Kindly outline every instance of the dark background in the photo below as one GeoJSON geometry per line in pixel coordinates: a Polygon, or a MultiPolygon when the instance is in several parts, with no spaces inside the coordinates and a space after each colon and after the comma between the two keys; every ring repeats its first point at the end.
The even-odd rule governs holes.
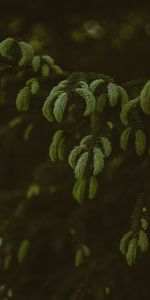
{"type": "MultiPolygon", "coordinates": [[[[150,29],[146,30],[144,26],[149,26],[149,18],[150,6],[148,1],[45,1],[5,1],[1,3],[1,9],[0,14],[2,19],[7,21],[16,17],[22,18],[22,35],[26,35],[26,39],[31,31],[33,24],[42,24],[47,32],[49,39],[47,47],[51,53],[56,57],[58,62],[67,70],[100,71],[109,75],[120,81],[125,81],[145,75],[149,76],[149,67],[147,63],[149,59],[150,41],[150,29]],[[105,34],[100,38],[94,38],[87,36],[78,41],[72,38],[74,31],[84,31],[84,23],[94,20],[104,28],[105,34]],[[133,33],[132,33],[120,39],[120,29],[124,26],[132,25],[133,33]]],[[[1,34],[5,36],[8,33],[2,28],[1,34]]]]}
{"type": "MultiPolygon", "coordinates": [[[[9,101],[12,100],[12,106],[5,105],[1,106],[0,117],[0,197],[0,233],[5,236],[4,248],[0,253],[0,267],[6,255],[11,254],[13,258],[10,269],[5,272],[0,270],[0,283],[5,282],[14,292],[14,300],[49,300],[99,300],[104,299],[121,300],[127,299],[148,300],[150,293],[149,286],[150,266],[149,253],[140,257],[137,264],[130,269],[119,252],[119,242],[121,235],[129,229],[130,218],[137,195],[142,190],[145,180],[149,173],[146,163],[132,155],[115,174],[106,174],[106,181],[102,180],[101,184],[102,188],[98,196],[92,203],[88,202],[79,207],[72,197],[72,186],[75,178],[71,169],[64,163],[51,164],[48,157],[48,148],[52,135],[55,130],[42,116],[37,116],[28,113],[24,123],[12,130],[3,131],[4,126],[13,118],[18,115],[15,106],[15,98],[19,87],[15,86],[11,89],[7,88],[9,101]],[[74,266],[74,255],[77,244],[84,241],[90,245],[92,252],[89,264],[78,270],[74,266]],[[23,265],[18,266],[17,257],[18,248],[22,240],[28,238],[31,242],[29,255],[23,265]],[[30,202],[26,198],[26,189],[33,184],[39,184],[42,188],[42,196],[33,197],[30,202]],[[24,130],[30,122],[35,122],[35,128],[27,144],[23,138],[24,130]],[[77,229],[77,241],[72,242],[69,231],[72,227],[77,229]],[[88,283],[84,285],[89,265],[92,265],[93,270],[88,283]],[[83,285],[83,292],[82,297],[75,298],[74,293],[83,285]],[[112,291],[108,296],[106,292],[107,287],[112,291]]],[[[150,3],[146,1],[56,1],[23,1],[6,1],[0,1],[0,40],[12,36],[30,42],[38,41],[38,52],[50,54],[63,69],[71,72],[75,71],[98,72],[111,76],[118,83],[122,83],[136,79],[150,78],[150,3]]]]}

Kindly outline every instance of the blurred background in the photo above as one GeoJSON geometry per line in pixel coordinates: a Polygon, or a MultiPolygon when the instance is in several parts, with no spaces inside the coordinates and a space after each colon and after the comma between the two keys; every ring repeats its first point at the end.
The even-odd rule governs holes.
{"type": "MultiPolygon", "coordinates": [[[[145,177],[149,174],[143,161],[136,160],[134,156],[126,162],[122,156],[116,155],[101,181],[102,188],[96,199],[80,206],[75,202],[72,196],[72,186],[75,178],[71,169],[63,162],[54,164],[50,162],[48,155],[48,148],[55,128],[45,120],[42,115],[37,115],[32,111],[26,114],[20,114],[16,111],[15,102],[17,92],[21,86],[14,85],[0,91],[0,300],[12,299],[17,300],[95,300],[111,299],[118,300],[130,299],[143,300],[149,299],[150,292],[149,287],[150,265],[149,254],[146,254],[131,270],[126,264],[119,252],[119,240],[123,233],[128,230],[131,215],[137,194],[141,192],[145,177]],[[74,265],[74,258],[77,247],[81,243],[88,244],[91,250],[91,256],[88,263],[77,269],[74,265]],[[22,241],[30,241],[29,252],[23,264],[19,264],[17,259],[18,251],[22,241]]],[[[31,43],[36,51],[43,54],[50,54],[62,69],[68,71],[100,72],[113,77],[117,83],[124,83],[135,79],[150,78],[150,1],[103,1],[99,0],[87,1],[35,0],[29,1],[5,0],[0,2],[0,41],[9,36],[31,43]]]]}
{"type": "Polygon", "coordinates": [[[9,34],[21,36],[26,39],[37,39],[37,34],[40,45],[35,45],[49,50],[52,56],[54,56],[64,69],[71,71],[75,70],[92,71],[99,71],[110,75],[120,81],[124,81],[143,76],[149,76],[149,67],[147,63],[149,59],[150,41],[150,36],[149,1],[95,1],[55,1],[49,0],[27,2],[29,1],[11,1],[5,0],[1,5],[1,26],[0,33],[2,38],[9,34]]]}

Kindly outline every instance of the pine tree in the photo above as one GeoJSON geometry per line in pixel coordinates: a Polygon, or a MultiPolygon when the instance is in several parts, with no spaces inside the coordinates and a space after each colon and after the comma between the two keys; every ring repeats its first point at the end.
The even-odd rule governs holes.
{"type": "MultiPolygon", "coordinates": [[[[132,295],[138,296],[136,291],[128,291],[125,282],[130,281],[129,286],[138,289],[136,280],[132,282],[133,274],[141,274],[146,281],[146,271],[148,267],[149,225],[149,197],[150,193],[149,174],[150,146],[149,120],[150,116],[150,80],[144,76],[138,80],[122,82],[108,75],[97,72],[76,72],[76,65],[73,71],[67,71],[58,65],[50,54],[51,47],[43,46],[41,40],[22,36],[18,38],[13,33],[1,40],[0,47],[0,108],[1,169],[0,174],[1,184],[0,217],[0,299],[65,300],[104,299],[108,297],[112,299],[133,299],[132,295]]],[[[130,26],[121,27],[118,36],[126,41],[130,41],[131,31],[130,26]]],[[[80,36],[90,38],[93,34],[85,23],[84,29],[80,36]]],[[[144,291],[144,283],[140,284],[144,291]]]]}

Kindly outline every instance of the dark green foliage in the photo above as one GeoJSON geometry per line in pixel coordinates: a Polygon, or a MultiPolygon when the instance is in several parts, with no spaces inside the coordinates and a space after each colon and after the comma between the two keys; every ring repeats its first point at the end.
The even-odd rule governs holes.
{"type": "MultiPolygon", "coordinates": [[[[124,76],[115,73],[113,58],[107,51],[108,43],[112,43],[112,48],[123,47],[121,43],[128,44],[132,38],[138,50],[135,31],[149,30],[140,28],[141,21],[133,20],[117,26],[114,20],[111,25],[114,31],[113,38],[102,29],[106,26],[104,20],[98,28],[91,22],[84,24],[79,36],[71,29],[76,19],[69,28],[68,32],[65,28],[64,49],[59,48],[57,38],[56,47],[51,40],[51,33],[46,37],[45,31],[37,27],[39,38],[37,38],[36,25],[32,33],[23,34],[19,31],[7,39],[2,40],[0,46],[0,56],[1,89],[0,93],[1,121],[0,133],[1,149],[1,166],[0,177],[1,181],[0,220],[0,299],[70,300],[135,299],[146,299],[145,285],[148,280],[149,261],[147,252],[149,243],[149,195],[150,191],[149,180],[150,139],[149,124],[149,75],[145,78],[146,73],[139,73],[140,80],[131,81],[134,71],[129,75],[130,82],[123,83],[124,76]],[[54,61],[49,52],[64,66],[68,66],[67,59],[73,62],[76,55],[76,46],[81,49],[81,56],[85,57],[87,69],[84,64],[84,60],[77,59],[74,68],[70,65],[70,71],[62,70],[54,61]],[[91,67],[91,57],[96,60],[91,45],[100,43],[96,67],[91,67]],[[68,34],[72,40],[73,48],[66,51],[65,39],[68,34]],[[91,69],[103,70],[114,75],[115,79],[97,72],[86,72],[91,69]],[[102,50],[105,38],[109,40],[106,44],[104,64],[102,50]],[[78,69],[79,61],[84,72],[71,72],[78,69]],[[85,41],[75,43],[79,38],[85,41]],[[67,58],[62,59],[64,52],[67,58]],[[128,219],[131,214],[131,223],[128,219]]],[[[125,74],[124,58],[122,64],[116,64],[125,74]]],[[[17,25],[11,25],[14,31],[17,25]]],[[[121,49],[115,51],[121,54],[121,49]]],[[[48,12],[52,16],[52,9],[48,12]]],[[[126,53],[128,47],[124,47],[126,53]]]]}

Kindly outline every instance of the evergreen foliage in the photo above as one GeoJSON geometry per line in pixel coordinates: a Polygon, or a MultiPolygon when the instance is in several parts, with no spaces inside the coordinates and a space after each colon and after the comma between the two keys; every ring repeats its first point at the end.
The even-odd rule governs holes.
{"type": "MultiPolygon", "coordinates": [[[[112,78],[101,73],[79,72],[67,72],[57,65],[54,60],[49,54],[45,54],[45,49],[36,51],[31,43],[20,41],[12,36],[3,40],[0,44],[1,68],[1,97],[0,103],[2,107],[10,104],[6,90],[15,86],[11,103],[15,113],[8,121],[6,126],[2,126],[0,134],[3,138],[7,132],[23,140],[22,155],[28,146],[36,137],[38,141],[34,146],[34,153],[35,157],[42,155],[43,141],[50,142],[49,148],[45,154],[46,162],[42,160],[38,167],[33,165],[33,174],[29,174],[33,181],[26,186],[21,187],[14,197],[23,199],[21,204],[15,206],[14,219],[18,222],[20,215],[25,219],[27,215],[27,208],[36,205],[36,200],[40,202],[40,197],[48,198],[51,205],[49,213],[43,217],[40,225],[37,225],[40,218],[31,220],[31,224],[26,224],[24,230],[27,234],[17,234],[17,244],[8,245],[9,238],[18,227],[12,224],[12,229],[9,234],[8,223],[4,221],[4,228],[0,229],[1,236],[0,241],[0,251],[2,248],[2,262],[0,262],[0,269],[5,273],[14,268],[14,260],[19,264],[19,268],[23,268],[32,254],[32,243],[38,231],[44,236],[44,243],[49,245],[52,257],[55,250],[58,255],[58,262],[60,252],[65,250],[63,243],[66,245],[69,262],[68,266],[63,265],[63,272],[72,273],[61,285],[60,290],[54,292],[52,299],[65,299],[63,295],[71,295],[69,299],[84,299],[90,289],[97,292],[96,300],[102,299],[110,294],[111,285],[106,276],[102,294],[97,291],[100,271],[95,269],[101,268],[101,254],[104,258],[103,238],[108,246],[108,251],[113,248],[110,244],[107,220],[103,222],[106,226],[107,236],[101,232],[101,220],[106,209],[102,207],[112,203],[117,211],[122,210],[117,219],[121,220],[124,210],[118,200],[121,181],[123,181],[121,195],[124,199],[123,193],[132,186],[131,196],[132,200],[129,206],[129,211],[135,202],[134,212],[131,218],[131,227],[128,232],[122,234],[123,229],[117,222],[118,231],[121,236],[120,243],[120,251],[129,267],[134,265],[137,259],[140,260],[140,255],[148,251],[149,241],[149,185],[141,178],[144,174],[148,175],[150,146],[149,140],[150,90],[150,81],[146,79],[139,83],[116,84],[112,78]],[[99,241],[93,242],[92,230],[90,225],[87,226],[90,233],[88,238],[85,233],[85,227],[91,219],[99,235],[99,241]],[[91,280],[91,285],[88,292],[84,295],[75,293],[71,294],[74,285],[79,281],[79,289],[85,290],[91,280]],[[128,158],[132,159],[140,186],[138,190],[135,178],[136,176],[133,169],[133,177],[128,172],[130,165],[128,158]],[[14,74],[14,79],[6,72],[2,72],[9,63],[14,74]],[[44,129],[41,141],[36,131],[41,125],[44,129]],[[57,178],[61,178],[61,185],[56,188],[55,169],[57,173],[57,178]],[[53,232],[53,226],[57,229],[60,240],[55,239],[53,232]],[[62,222],[62,229],[57,225],[60,218],[62,222]],[[108,196],[104,195],[103,188],[108,191],[108,196]],[[66,200],[61,198],[65,190],[66,200]],[[66,209],[62,201],[69,203],[66,209]],[[111,196],[109,189],[116,192],[111,196]],[[94,219],[98,215],[99,224],[94,219]],[[55,201],[59,208],[56,212],[55,201]],[[64,174],[61,170],[61,163],[64,169],[64,174]],[[94,272],[98,272],[98,277],[94,276],[94,272]],[[53,180],[49,181],[50,172],[53,180]],[[50,230],[52,241],[48,234],[50,230]],[[43,221],[43,228],[39,228],[43,221]],[[6,236],[2,235],[6,229],[6,236]],[[114,202],[118,201],[117,208],[114,202]],[[71,211],[69,217],[67,213],[71,211]]],[[[12,288],[0,282],[0,295],[5,299],[14,299],[12,288]]],[[[61,269],[55,276],[58,281],[61,277],[61,269]]],[[[114,237],[118,249],[120,241],[114,237]]],[[[38,244],[34,253],[40,252],[38,244]]],[[[52,262],[52,272],[56,272],[52,262]]],[[[47,254],[41,253],[45,259],[47,254]]],[[[41,204],[39,211],[43,209],[41,204]]]]}

